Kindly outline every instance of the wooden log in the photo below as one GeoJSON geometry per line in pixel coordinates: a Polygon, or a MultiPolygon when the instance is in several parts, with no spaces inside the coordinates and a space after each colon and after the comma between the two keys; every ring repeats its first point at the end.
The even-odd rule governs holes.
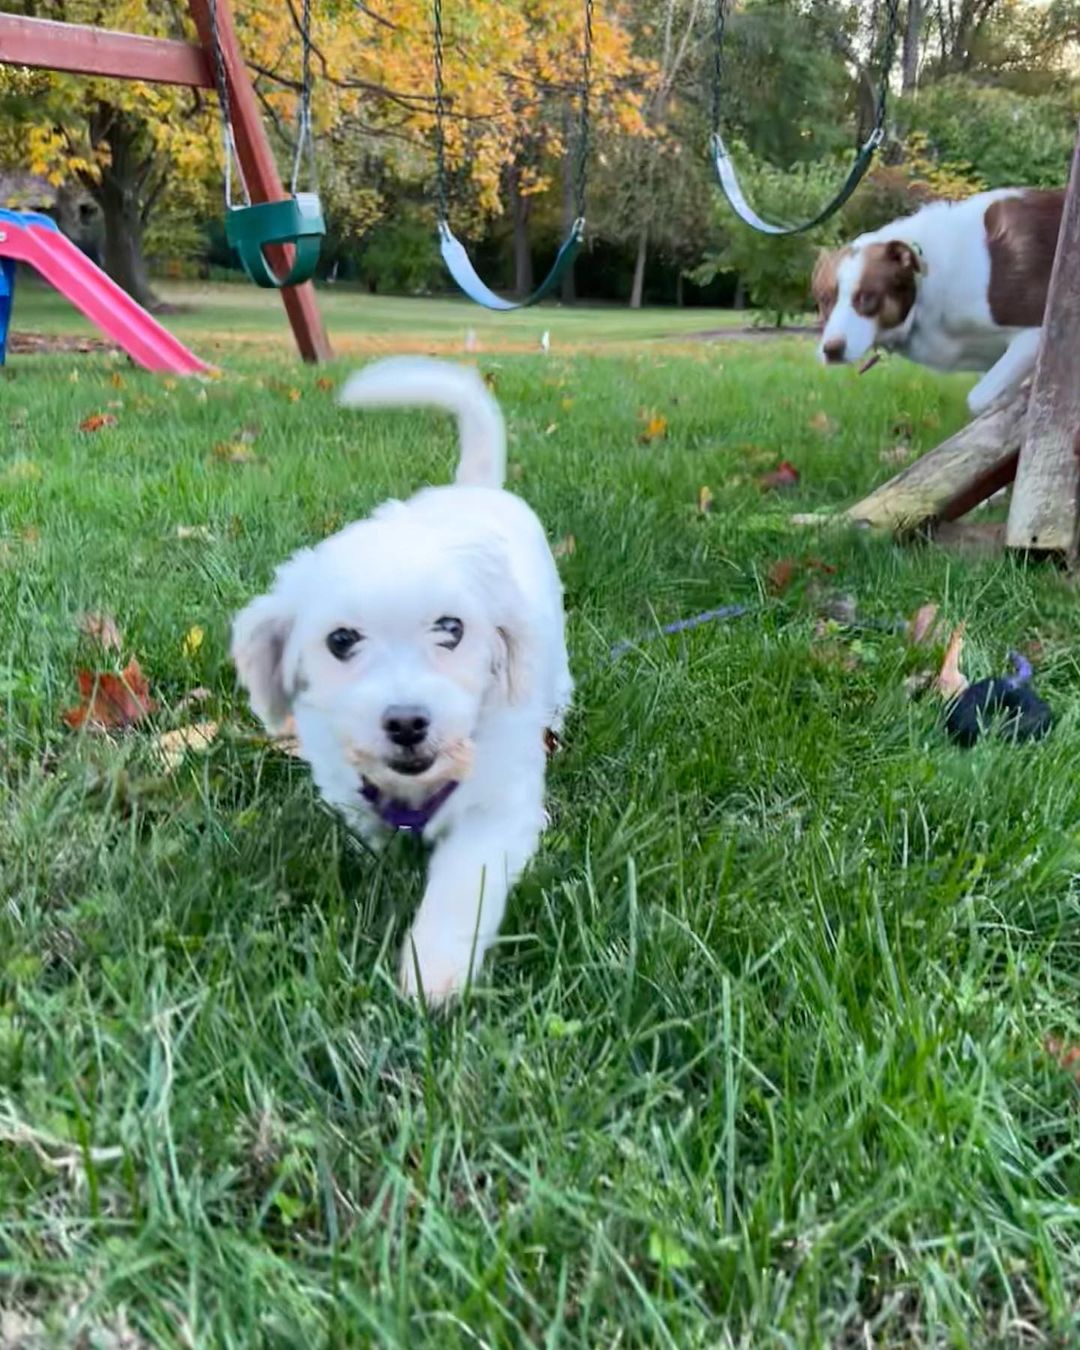
{"type": "Polygon", "coordinates": [[[1010,483],[1015,475],[1029,395],[1026,388],[1010,403],[982,414],[846,511],[844,518],[854,524],[892,529],[899,532],[914,532],[940,521],[955,520],[1010,483]]]}
{"type": "Polygon", "coordinates": [[[1020,454],[1006,537],[1009,548],[1059,554],[1072,561],[1076,558],[1080,531],[1080,386],[1077,365],[1080,358],[1080,137],[1077,139],[1047,301],[1039,353],[1033,380],[1027,428],[1020,454]]]}

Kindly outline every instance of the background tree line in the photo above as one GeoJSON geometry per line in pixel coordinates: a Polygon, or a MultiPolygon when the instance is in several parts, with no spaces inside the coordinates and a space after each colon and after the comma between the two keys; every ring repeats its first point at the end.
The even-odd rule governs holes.
{"type": "MultiPolygon", "coordinates": [[[[715,186],[707,155],[715,0],[612,0],[596,6],[588,208],[590,245],[563,297],[643,303],[753,303],[777,318],[802,307],[814,248],[903,212],[928,199],[1010,184],[1064,182],[1080,103],[1080,0],[904,0],[890,81],[893,92],[888,140],[872,174],[848,207],[813,239],[774,240],[755,235],[732,218],[715,186]]],[[[215,98],[193,91],[0,67],[0,168],[49,182],[61,200],[78,198],[106,269],[144,303],[155,304],[151,273],[202,275],[233,265],[224,242],[221,137],[215,98]]],[[[450,189],[453,222],[495,284],[526,292],[574,216],[573,182],[584,0],[444,0],[450,189]]],[[[321,271],[381,292],[418,293],[446,288],[436,248],[431,15],[427,0],[314,0],[314,65],[319,184],[330,224],[321,271]]],[[[885,49],[886,0],[743,0],[728,18],[722,99],[724,137],[734,146],[748,195],[763,214],[797,217],[830,196],[871,120],[885,49]]],[[[286,165],[296,117],[300,65],[299,0],[234,0],[239,34],[268,124],[286,165]]],[[[12,0],[2,10],[173,37],[192,36],[181,0],[12,0]]]]}

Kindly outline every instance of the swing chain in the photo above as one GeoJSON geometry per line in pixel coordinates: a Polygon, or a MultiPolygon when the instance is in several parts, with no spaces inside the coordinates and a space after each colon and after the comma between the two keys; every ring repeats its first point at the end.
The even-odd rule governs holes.
{"type": "MultiPolygon", "coordinates": [[[[590,149],[590,97],[592,70],[593,24],[594,0],[585,0],[585,21],[583,43],[577,154],[574,189],[576,219],[574,229],[579,234],[583,233],[587,193],[588,162],[590,149]]],[[[437,216],[441,226],[448,222],[449,196],[445,127],[447,109],[444,79],[444,36],[442,18],[442,0],[433,0],[434,96],[437,216]]]]}
{"type": "MultiPolygon", "coordinates": [[[[224,188],[226,209],[231,211],[234,207],[232,189],[232,170],[236,152],[231,113],[231,106],[227,76],[219,34],[217,0],[209,0],[208,8],[209,14],[214,75],[221,119],[224,165],[224,188]]],[[[245,181],[241,173],[241,185],[246,204],[252,204],[245,181]]]]}
{"type": "Polygon", "coordinates": [[[304,0],[301,27],[302,57],[301,92],[298,120],[297,136],[295,145],[290,187],[291,194],[296,196],[305,149],[308,153],[310,179],[310,191],[318,193],[317,164],[315,153],[313,125],[311,115],[311,56],[313,45],[311,39],[311,0],[304,0]]]}
{"type": "Polygon", "coordinates": [[[590,150],[590,97],[592,73],[593,18],[594,0],[585,0],[585,19],[582,60],[582,82],[580,94],[580,108],[579,137],[575,186],[576,227],[584,228],[586,205],[588,162],[590,150]]]}
{"type": "MultiPolygon", "coordinates": [[[[877,149],[884,141],[890,75],[895,55],[896,42],[900,26],[900,0],[884,0],[887,21],[883,44],[882,75],[876,99],[874,124],[863,147],[877,149]]],[[[727,0],[716,0],[715,13],[715,35],[712,92],[712,127],[714,132],[720,132],[721,110],[724,69],[724,48],[727,14],[727,0]]]]}
{"type": "Polygon", "coordinates": [[[434,26],[435,133],[437,210],[440,227],[448,221],[449,199],[446,160],[445,129],[446,108],[444,87],[442,7],[441,0],[434,0],[433,10],[434,26]]]}

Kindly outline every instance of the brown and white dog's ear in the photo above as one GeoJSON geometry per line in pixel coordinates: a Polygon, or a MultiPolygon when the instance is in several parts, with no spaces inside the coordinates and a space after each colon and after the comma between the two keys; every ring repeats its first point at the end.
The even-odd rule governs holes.
{"type": "Polygon", "coordinates": [[[271,733],[278,734],[285,728],[291,712],[296,672],[286,666],[286,647],[297,617],[299,571],[310,551],[306,550],[278,569],[273,588],[247,605],[233,620],[231,654],[241,683],[247,691],[253,711],[271,733]]]}
{"type": "Polygon", "coordinates": [[[811,279],[811,293],[822,317],[827,318],[836,301],[837,293],[837,273],[840,250],[832,250],[824,247],[819,249],[811,279]]]}
{"type": "Polygon", "coordinates": [[[913,274],[925,275],[928,269],[923,254],[902,240],[893,240],[886,244],[886,256],[888,260],[904,270],[908,270],[913,274]]]}

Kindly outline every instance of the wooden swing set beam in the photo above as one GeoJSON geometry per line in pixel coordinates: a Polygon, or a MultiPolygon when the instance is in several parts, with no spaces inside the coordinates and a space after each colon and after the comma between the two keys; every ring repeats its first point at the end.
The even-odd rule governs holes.
{"type": "MultiPolygon", "coordinates": [[[[0,15],[0,63],[96,76],[214,89],[213,30],[209,0],[189,0],[188,6],[200,39],[198,44],[19,16],[0,15]]],[[[237,155],[252,204],[286,198],[236,34],[229,0],[216,0],[216,27],[230,104],[237,155]]],[[[328,361],[332,353],[311,282],[280,291],[300,354],[306,362],[328,361]]],[[[292,248],[278,245],[267,250],[272,267],[285,271],[291,264],[292,248]]]]}

